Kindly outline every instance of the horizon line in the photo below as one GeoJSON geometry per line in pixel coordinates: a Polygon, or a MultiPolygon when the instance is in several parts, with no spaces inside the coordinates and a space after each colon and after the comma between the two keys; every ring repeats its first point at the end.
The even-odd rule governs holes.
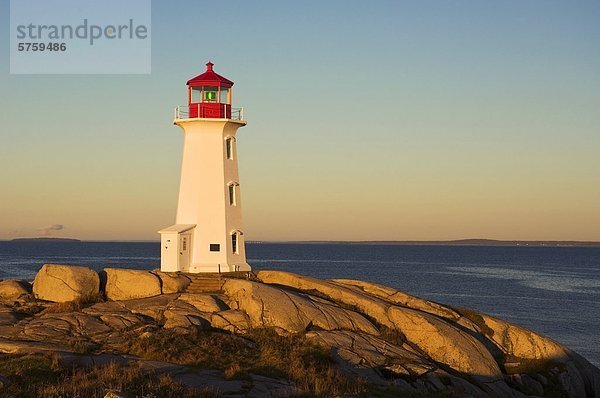
{"type": "MultiPolygon", "coordinates": [[[[486,245],[504,245],[508,246],[531,245],[542,246],[546,245],[559,246],[600,246],[600,241],[578,240],[530,240],[508,239],[473,238],[466,238],[462,239],[436,240],[250,240],[245,243],[260,244],[264,243],[271,244],[387,244],[391,245],[395,244],[404,245],[475,245],[481,246],[486,245]]],[[[84,239],[61,237],[26,237],[22,238],[0,239],[0,241],[9,242],[13,241],[62,240],[92,243],[160,243],[160,240],[120,240],[84,239]]]]}

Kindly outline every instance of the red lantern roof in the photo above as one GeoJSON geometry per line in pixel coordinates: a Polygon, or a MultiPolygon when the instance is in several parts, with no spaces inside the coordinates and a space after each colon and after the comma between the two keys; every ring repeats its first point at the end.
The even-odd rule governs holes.
{"type": "Polygon", "coordinates": [[[193,87],[207,85],[214,86],[218,86],[228,88],[233,86],[233,82],[218,74],[213,71],[213,63],[209,61],[206,65],[207,67],[206,71],[202,74],[195,77],[191,79],[186,84],[193,87]]]}

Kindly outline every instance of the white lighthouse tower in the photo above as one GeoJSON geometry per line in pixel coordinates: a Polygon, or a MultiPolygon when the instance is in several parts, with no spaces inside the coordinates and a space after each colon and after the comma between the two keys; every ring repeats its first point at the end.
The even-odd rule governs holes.
{"type": "Polygon", "coordinates": [[[231,108],[233,82],[213,72],[213,64],[209,62],[204,73],[188,81],[188,105],[176,107],[174,124],[182,128],[184,135],[184,145],[177,213],[176,224],[161,230],[161,270],[165,272],[187,272],[191,273],[251,271],[246,261],[236,143],[237,129],[247,124],[243,119],[243,108],[231,108]]]}

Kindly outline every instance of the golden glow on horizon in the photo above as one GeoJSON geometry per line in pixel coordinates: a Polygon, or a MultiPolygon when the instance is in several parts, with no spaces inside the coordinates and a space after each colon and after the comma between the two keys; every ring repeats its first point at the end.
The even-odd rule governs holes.
{"type": "MultiPolygon", "coordinates": [[[[472,163],[429,151],[408,154],[402,159],[371,160],[369,168],[358,162],[324,163],[321,158],[306,163],[303,170],[273,168],[271,161],[247,164],[248,150],[242,145],[240,149],[243,195],[248,240],[440,240],[470,238],[534,240],[600,240],[600,178],[592,169],[576,172],[567,166],[576,159],[552,159],[539,164],[540,159],[510,162],[472,163]],[[428,155],[438,161],[425,161],[428,155]]],[[[173,167],[162,175],[157,173],[139,174],[124,170],[112,180],[99,172],[81,176],[74,167],[55,178],[40,179],[32,175],[13,181],[0,181],[13,189],[4,191],[3,205],[0,209],[0,238],[42,235],[37,229],[45,225],[64,224],[66,229],[52,232],[50,236],[106,240],[157,240],[156,230],[174,220],[176,202],[178,171],[175,154],[173,167]]],[[[251,139],[250,134],[241,136],[240,142],[251,139]]],[[[580,155],[579,164],[586,161],[580,155]]]]}

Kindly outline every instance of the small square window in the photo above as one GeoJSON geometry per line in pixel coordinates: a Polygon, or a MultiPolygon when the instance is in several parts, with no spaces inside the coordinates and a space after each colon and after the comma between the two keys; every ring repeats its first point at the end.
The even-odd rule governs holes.
{"type": "Polygon", "coordinates": [[[210,251],[213,252],[220,252],[220,244],[212,244],[208,245],[210,246],[210,251]]]}

